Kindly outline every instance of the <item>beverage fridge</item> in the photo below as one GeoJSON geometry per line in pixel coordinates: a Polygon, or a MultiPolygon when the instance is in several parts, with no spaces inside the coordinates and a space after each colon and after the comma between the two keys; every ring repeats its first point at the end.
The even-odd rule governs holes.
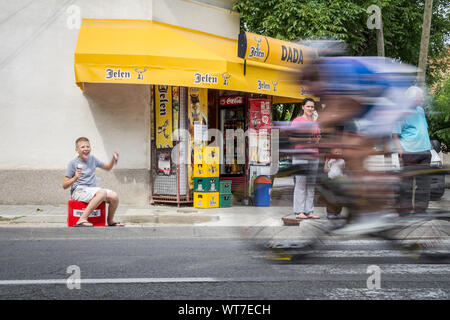
{"type": "Polygon", "coordinates": [[[270,164],[271,159],[270,148],[271,120],[271,101],[268,99],[249,99],[249,163],[252,165],[266,166],[270,164]]]}
{"type": "Polygon", "coordinates": [[[245,163],[246,159],[245,148],[245,138],[244,134],[245,130],[245,96],[226,96],[219,99],[219,117],[220,129],[223,135],[223,148],[221,151],[221,157],[220,176],[223,177],[244,177],[245,173],[245,163]]]}
{"type": "Polygon", "coordinates": [[[250,195],[253,194],[254,179],[260,175],[270,175],[271,153],[271,142],[270,138],[271,130],[271,101],[268,99],[249,99],[249,110],[248,114],[249,122],[249,137],[248,152],[249,174],[250,195]]]}

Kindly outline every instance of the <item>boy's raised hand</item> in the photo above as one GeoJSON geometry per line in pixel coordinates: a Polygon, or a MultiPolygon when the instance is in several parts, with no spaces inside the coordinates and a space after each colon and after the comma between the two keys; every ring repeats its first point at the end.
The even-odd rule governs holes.
{"type": "Polygon", "coordinates": [[[78,166],[75,172],[74,177],[77,179],[81,177],[82,173],[82,168],[79,166],[78,166]]]}
{"type": "Polygon", "coordinates": [[[119,152],[115,151],[113,154],[114,167],[116,164],[117,166],[117,164],[119,157],[119,152]]]}

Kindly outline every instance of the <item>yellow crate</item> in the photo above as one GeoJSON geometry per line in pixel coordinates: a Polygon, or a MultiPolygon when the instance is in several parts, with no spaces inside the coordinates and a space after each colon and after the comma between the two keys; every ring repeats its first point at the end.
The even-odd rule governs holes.
{"type": "Polygon", "coordinates": [[[207,165],[207,177],[219,177],[220,173],[219,172],[219,165],[218,163],[214,163],[216,164],[207,165]]]}
{"type": "Polygon", "coordinates": [[[213,177],[219,177],[219,164],[214,164],[210,165],[206,164],[194,164],[193,167],[194,170],[193,175],[195,177],[206,177],[204,178],[213,177]]]}
{"type": "Polygon", "coordinates": [[[203,155],[203,146],[194,146],[193,149],[194,158],[193,161],[194,164],[203,164],[204,160],[203,155]]]}
{"type": "Polygon", "coordinates": [[[211,165],[214,164],[219,164],[220,162],[220,156],[219,147],[204,147],[203,150],[203,163],[211,165]]]}
{"type": "Polygon", "coordinates": [[[194,197],[193,204],[195,208],[218,208],[220,200],[219,196],[219,192],[194,192],[194,197]]]}
{"type": "Polygon", "coordinates": [[[207,177],[208,167],[206,164],[195,164],[194,162],[193,169],[193,176],[196,177],[207,177]]]}

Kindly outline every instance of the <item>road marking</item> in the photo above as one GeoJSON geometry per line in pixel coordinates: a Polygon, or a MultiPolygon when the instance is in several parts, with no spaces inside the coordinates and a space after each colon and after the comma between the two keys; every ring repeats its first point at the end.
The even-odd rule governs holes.
{"type": "MultiPolygon", "coordinates": [[[[307,266],[280,266],[272,266],[272,270],[279,274],[269,277],[248,277],[226,278],[204,277],[157,278],[115,278],[79,279],[79,284],[140,284],[163,283],[214,283],[237,282],[286,282],[310,280],[314,279],[320,281],[330,281],[357,280],[361,277],[366,278],[366,273],[367,265],[359,265],[361,269],[352,267],[352,269],[335,267],[331,269],[327,267],[319,265],[309,265],[307,266]],[[280,276],[280,274],[289,272],[289,276],[280,276]],[[344,277],[337,277],[339,275],[344,277]]],[[[447,266],[443,265],[430,267],[426,265],[420,265],[420,267],[413,265],[387,265],[381,267],[384,276],[392,276],[390,281],[405,281],[405,277],[395,278],[397,276],[413,274],[417,274],[442,277],[450,273],[447,266]]],[[[68,279],[40,279],[18,280],[0,280],[0,286],[29,285],[66,285],[74,280],[70,278],[68,279]]],[[[449,278],[434,279],[431,281],[448,282],[449,278]]]]}
{"type": "MultiPolygon", "coordinates": [[[[283,264],[275,264],[269,265],[274,272],[285,274],[292,274],[298,272],[309,274],[338,275],[365,274],[367,269],[368,264],[363,264],[341,265],[336,261],[336,265],[321,265],[315,264],[311,265],[293,264],[281,265],[283,264]]],[[[442,275],[450,275],[450,266],[446,264],[381,264],[380,267],[383,274],[406,275],[429,275],[433,276],[442,275]]]]}
{"type": "MultiPolygon", "coordinates": [[[[80,279],[80,284],[123,284],[146,283],[170,283],[193,282],[223,282],[227,279],[205,278],[116,278],[114,279],[80,279]]],[[[49,279],[41,280],[37,279],[35,280],[0,280],[0,285],[28,285],[61,284],[67,284],[69,279],[49,279]]]]}
{"type": "Polygon", "coordinates": [[[388,300],[395,299],[393,300],[404,299],[411,300],[434,299],[449,299],[449,291],[447,290],[432,288],[383,288],[377,289],[355,288],[337,288],[335,289],[325,290],[324,293],[326,299],[336,299],[340,300],[353,299],[375,299],[388,300]]]}
{"type": "MultiPolygon", "coordinates": [[[[406,253],[389,250],[374,250],[370,251],[360,250],[322,250],[324,251],[316,250],[306,250],[300,251],[299,249],[299,254],[305,254],[309,258],[388,258],[386,257],[392,258],[394,257],[399,258],[411,256],[414,256],[414,254],[405,252],[406,253]]],[[[273,259],[280,258],[287,256],[296,255],[295,248],[293,248],[290,252],[288,248],[287,251],[274,252],[272,255],[253,255],[252,258],[266,258],[268,257],[273,259]]],[[[286,248],[276,248],[282,250],[286,248]]]]}

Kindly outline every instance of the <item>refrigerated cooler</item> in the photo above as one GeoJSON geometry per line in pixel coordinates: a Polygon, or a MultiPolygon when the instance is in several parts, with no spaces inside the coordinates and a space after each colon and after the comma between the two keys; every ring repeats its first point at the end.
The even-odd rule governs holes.
{"type": "Polygon", "coordinates": [[[271,153],[270,135],[271,131],[271,101],[268,99],[249,99],[248,104],[249,104],[248,117],[249,118],[248,147],[249,179],[248,177],[249,187],[249,194],[253,195],[254,187],[254,180],[261,175],[270,175],[271,153]]]}
{"type": "Polygon", "coordinates": [[[220,167],[220,173],[221,177],[245,177],[245,164],[246,160],[245,149],[245,136],[244,134],[246,129],[245,124],[245,96],[228,96],[226,97],[221,97],[219,101],[219,113],[220,129],[223,135],[223,148],[221,154],[222,163],[220,167]]]}
{"type": "Polygon", "coordinates": [[[271,116],[271,101],[268,99],[249,99],[249,110],[248,114],[249,120],[249,164],[254,165],[270,165],[271,158],[270,149],[270,138],[271,116]]]}
{"type": "Polygon", "coordinates": [[[270,99],[256,98],[251,98],[247,99],[243,96],[228,96],[219,98],[219,128],[223,135],[223,147],[221,151],[221,159],[223,162],[220,167],[220,180],[226,179],[232,181],[232,191],[243,190],[246,198],[251,188],[253,183],[252,178],[254,172],[266,172],[270,167],[271,156],[270,151],[271,104],[270,99]],[[247,131],[247,139],[245,132],[247,131]]]}

